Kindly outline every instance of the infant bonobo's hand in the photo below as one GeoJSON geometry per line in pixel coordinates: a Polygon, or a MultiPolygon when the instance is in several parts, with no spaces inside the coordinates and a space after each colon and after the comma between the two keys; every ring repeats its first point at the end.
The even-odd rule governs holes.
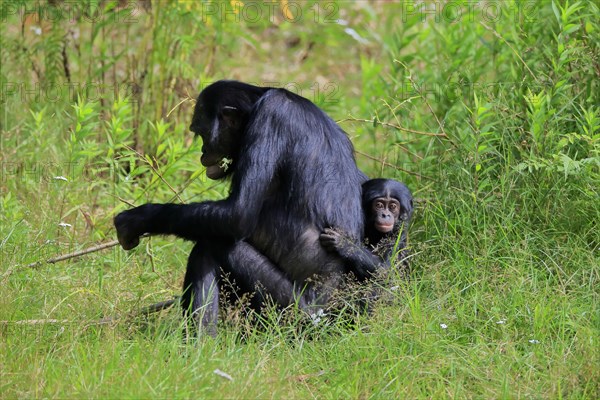
{"type": "Polygon", "coordinates": [[[374,255],[361,244],[346,236],[342,233],[331,228],[325,228],[319,237],[321,245],[328,251],[335,253],[343,259],[349,269],[360,281],[372,277],[380,269],[383,264],[380,258],[374,255]]]}
{"type": "Polygon", "coordinates": [[[114,218],[114,223],[117,233],[117,237],[120,244],[124,250],[129,250],[134,248],[139,245],[141,235],[145,233],[146,218],[149,210],[146,204],[120,213],[114,218]]]}
{"type": "Polygon", "coordinates": [[[333,229],[329,228],[325,228],[319,237],[321,245],[328,251],[333,252],[337,252],[340,248],[343,240],[343,236],[338,232],[333,229]]]}

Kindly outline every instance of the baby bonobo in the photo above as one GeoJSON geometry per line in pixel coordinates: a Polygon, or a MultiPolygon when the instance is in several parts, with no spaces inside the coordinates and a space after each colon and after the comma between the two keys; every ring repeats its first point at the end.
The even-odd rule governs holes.
{"type": "Polygon", "coordinates": [[[381,269],[389,269],[394,255],[398,254],[397,260],[402,263],[403,268],[408,268],[406,245],[408,225],[413,211],[413,200],[411,192],[403,183],[390,179],[373,179],[365,182],[362,186],[362,203],[365,220],[365,244],[358,242],[331,228],[326,228],[320,235],[321,244],[329,251],[338,253],[346,262],[351,272],[355,274],[358,280],[363,280],[373,275],[381,269]]]}

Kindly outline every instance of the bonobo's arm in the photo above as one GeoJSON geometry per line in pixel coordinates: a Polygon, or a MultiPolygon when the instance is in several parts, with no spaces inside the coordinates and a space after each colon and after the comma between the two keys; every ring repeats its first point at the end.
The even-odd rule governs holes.
{"type": "Polygon", "coordinates": [[[249,138],[246,142],[246,150],[241,154],[234,171],[229,199],[217,201],[209,201],[187,205],[169,204],[147,204],[122,212],[116,216],[114,222],[120,244],[126,251],[139,245],[139,238],[143,233],[156,234],[171,234],[189,240],[197,240],[203,237],[226,237],[240,239],[247,237],[252,233],[258,221],[259,214],[281,158],[282,151],[279,147],[281,140],[272,140],[268,143],[270,131],[267,126],[263,131],[248,131],[249,138]]]}
{"type": "Polygon", "coordinates": [[[172,204],[147,204],[119,213],[114,220],[119,242],[126,251],[139,245],[139,238],[143,233],[156,234],[172,234],[188,240],[197,240],[204,235],[225,236],[225,232],[221,232],[223,228],[233,226],[229,221],[229,214],[225,210],[229,207],[223,202],[205,202],[186,205],[172,204]]]}
{"type": "Polygon", "coordinates": [[[328,251],[337,253],[340,257],[344,259],[349,266],[352,272],[361,280],[373,276],[380,268],[388,269],[390,264],[387,255],[385,260],[380,257],[375,255],[362,244],[330,228],[326,228],[320,235],[320,242],[328,251]]]}

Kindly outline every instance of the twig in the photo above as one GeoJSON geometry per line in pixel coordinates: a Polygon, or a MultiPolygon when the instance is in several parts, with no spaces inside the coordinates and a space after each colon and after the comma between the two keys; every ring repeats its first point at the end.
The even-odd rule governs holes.
{"type": "Polygon", "coordinates": [[[8,321],[6,320],[0,321],[0,324],[5,325],[11,324],[18,325],[35,325],[59,323],[62,324],[72,322],[68,320],[50,319],[28,319],[26,320],[8,321]]]}
{"type": "Polygon", "coordinates": [[[63,255],[49,259],[45,261],[37,261],[33,263],[27,265],[26,268],[34,268],[40,266],[44,264],[52,264],[61,261],[81,256],[87,254],[99,251],[105,249],[113,247],[119,244],[118,239],[113,241],[94,246],[86,249],[63,255]]]}
{"type": "Polygon", "coordinates": [[[382,165],[407,173],[407,174],[417,176],[417,177],[435,181],[435,179],[434,178],[423,175],[416,172],[410,171],[402,168],[390,163],[378,158],[357,150],[355,150],[356,153],[369,159],[380,162],[382,165]]]}
{"type": "Polygon", "coordinates": [[[195,99],[193,99],[188,93],[188,97],[187,97],[182,100],[177,104],[167,113],[166,117],[168,118],[172,112],[176,110],[180,105],[188,101],[195,101],[195,99]]]}
{"type": "MultiPolygon", "coordinates": [[[[80,322],[63,319],[27,319],[23,320],[12,321],[4,320],[0,321],[0,324],[5,325],[13,324],[16,325],[31,325],[54,324],[62,324],[75,323],[80,324],[80,322]]],[[[179,301],[179,297],[175,297],[175,298],[150,305],[143,308],[136,312],[132,312],[127,316],[134,317],[138,315],[147,315],[168,309],[179,301]]],[[[88,325],[100,325],[115,322],[123,318],[118,316],[116,317],[107,317],[85,324],[88,325]]]]}
{"type": "Polygon", "coordinates": [[[160,302],[144,307],[137,311],[131,312],[124,316],[105,317],[93,323],[95,324],[103,324],[114,323],[124,318],[131,318],[142,315],[147,316],[154,313],[171,308],[174,305],[179,302],[180,297],[175,297],[172,299],[160,302]]]}
{"type": "Polygon", "coordinates": [[[435,119],[440,129],[443,133],[446,138],[448,137],[446,133],[443,125],[437,116],[426,97],[422,93],[419,86],[414,80],[412,76],[412,72],[411,71],[406,64],[399,60],[393,60],[403,66],[409,73],[407,77],[410,81],[413,87],[417,90],[419,95],[426,105],[432,115],[435,119]]]}
{"type": "Polygon", "coordinates": [[[157,303],[151,305],[143,308],[137,313],[147,315],[171,308],[174,305],[179,301],[179,297],[175,297],[175,298],[157,303]]]}
{"type": "MultiPolygon", "coordinates": [[[[154,164],[149,161],[139,152],[133,148],[129,146],[124,146],[129,150],[136,153],[139,159],[148,165],[152,170],[159,178],[162,182],[166,184],[169,189],[173,192],[182,205],[185,202],[181,198],[179,194],[165,179],[159,170],[155,166],[154,164]]],[[[154,163],[158,164],[156,158],[152,157],[154,163]]]]}
{"type": "Polygon", "coordinates": [[[370,119],[363,119],[351,117],[340,120],[338,120],[337,123],[348,122],[346,121],[354,122],[375,123],[384,126],[393,128],[399,130],[420,135],[435,137],[447,137],[446,133],[436,133],[420,131],[407,128],[394,124],[373,119],[369,120],[370,119]]]}
{"type": "Polygon", "coordinates": [[[119,201],[120,201],[128,205],[133,208],[137,207],[132,203],[127,200],[120,197],[118,197],[119,201]]]}
{"type": "Polygon", "coordinates": [[[537,76],[531,70],[523,59],[512,45],[494,29],[482,22],[480,22],[481,25],[495,36],[503,41],[512,51],[519,59],[530,74],[534,79],[534,80],[539,81],[537,76]]]}
{"type": "MultiPolygon", "coordinates": [[[[114,240],[109,242],[90,247],[86,249],[63,255],[52,258],[45,261],[37,261],[33,263],[26,265],[25,268],[34,268],[40,266],[44,264],[53,264],[62,261],[81,256],[87,254],[95,252],[116,246],[119,244],[118,240],[114,240]]],[[[142,238],[149,237],[149,234],[144,234],[140,236],[142,238]]]]}

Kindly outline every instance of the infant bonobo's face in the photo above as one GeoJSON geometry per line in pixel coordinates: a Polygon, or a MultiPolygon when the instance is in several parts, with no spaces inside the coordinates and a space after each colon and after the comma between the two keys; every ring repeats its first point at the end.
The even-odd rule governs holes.
{"type": "Polygon", "coordinates": [[[391,197],[380,197],[372,201],[372,212],[375,230],[385,234],[391,232],[398,221],[400,210],[400,205],[399,201],[391,197]]]}

